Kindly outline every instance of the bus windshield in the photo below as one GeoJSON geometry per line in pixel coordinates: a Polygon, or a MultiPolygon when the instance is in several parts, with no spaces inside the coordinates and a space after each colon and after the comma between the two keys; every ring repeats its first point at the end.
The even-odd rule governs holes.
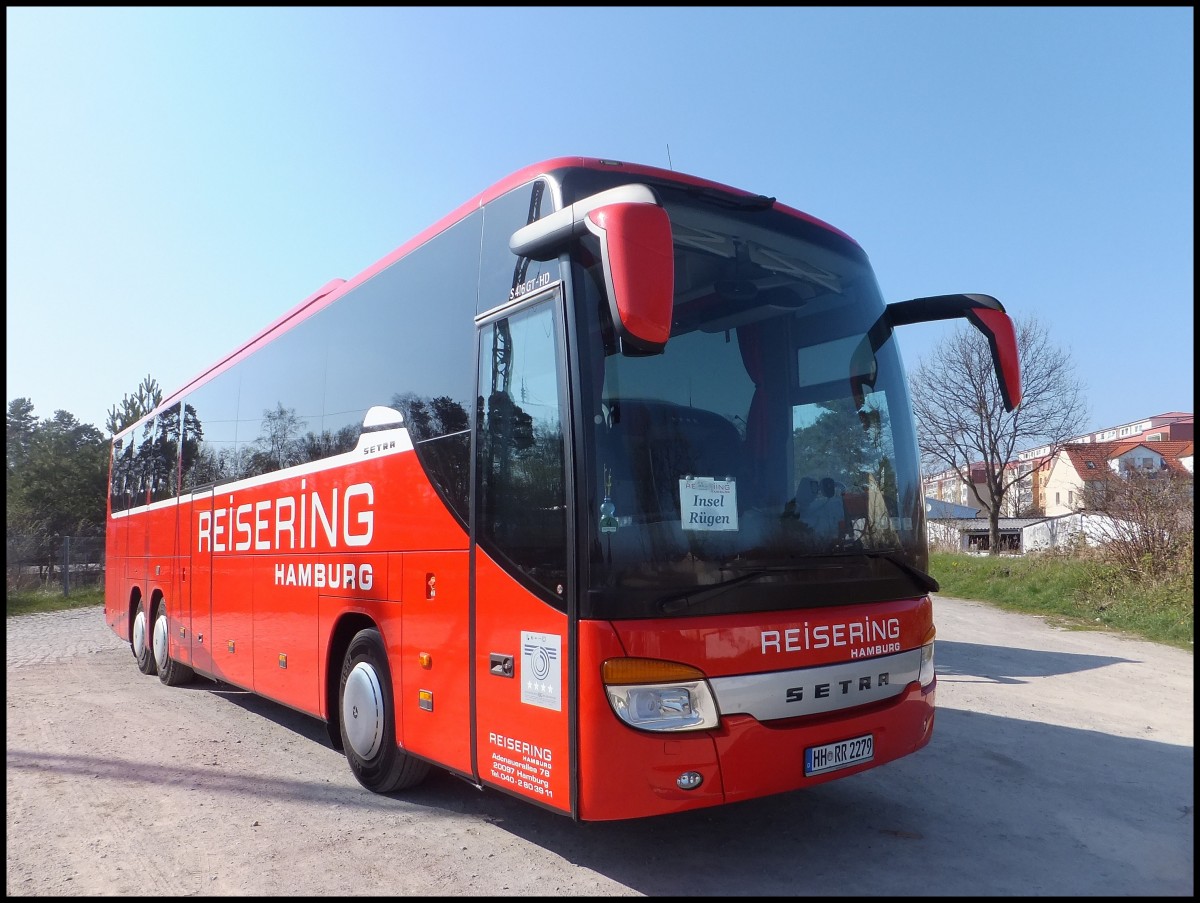
{"type": "Polygon", "coordinates": [[[661,189],[675,242],[674,323],[664,353],[645,356],[622,354],[604,321],[606,308],[592,297],[603,290],[589,268],[581,314],[593,363],[588,451],[589,590],[583,613],[598,617],[664,617],[676,612],[727,612],[804,607],[807,597],[824,604],[910,597],[927,592],[919,473],[904,372],[892,334],[878,325],[884,306],[873,272],[860,248],[843,236],[787,213],[748,205],[723,205],[661,189]]]}

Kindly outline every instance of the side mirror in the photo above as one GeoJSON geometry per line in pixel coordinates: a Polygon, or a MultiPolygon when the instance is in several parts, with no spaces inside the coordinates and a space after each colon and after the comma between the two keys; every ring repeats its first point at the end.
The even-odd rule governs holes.
{"type": "Polygon", "coordinates": [[[517,255],[543,261],[556,255],[573,239],[589,232],[599,239],[605,286],[613,323],[624,351],[639,354],[660,353],[669,338],[673,314],[674,271],[673,242],[669,218],[647,185],[627,185],[601,192],[518,229],[509,240],[510,249],[517,255]]]}
{"type": "Polygon", "coordinates": [[[612,318],[623,347],[638,353],[660,353],[669,338],[672,320],[674,283],[672,238],[669,219],[662,207],[641,204],[613,204],[591,211],[585,218],[586,227],[600,239],[603,270],[612,318]]]}
{"type": "Polygon", "coordinates": [[[1005,410],[1010,412],[1020,404],[1022,396],[1018,351],[1013,323],[998,300],[991,296],[980,294],[954,294],[919,298],[887,305],[884,316],[890,327],[914,323],[964,317],[987,337],[1005,410]]]}

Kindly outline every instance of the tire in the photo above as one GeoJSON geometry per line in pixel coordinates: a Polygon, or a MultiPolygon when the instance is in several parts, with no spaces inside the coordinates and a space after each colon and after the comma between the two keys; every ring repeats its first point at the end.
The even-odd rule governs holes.
{"type": "Polygon", "coordinates": [[[376,793],[383,793],[410,788],[420,783],[428,774],[429,764],[401,751],[396,740],[396,723],[388,661],[380,633],[374,629],[363,629],[355,635],[347,651],[339,683],[339,725],[345,753],[353,774],[362,786],[376,793]]]}
{"type": "Polygon", "coordinates": [[[150,629],[143,601],[139,601],[131,632],[131,647],[139,669],[143,674],[152,675],[156,673],[157,669],[154,657],[147,643],[148,635],[150,629]]]}
{"type": "Polygon", "coordinates": [[[194,672],[190,667],[175,660],[170,656],[170,642],[169,621],[165,602],[160,602],[153,629],[152,644],[154,658],[160,681],[168,686],[178,686],[190,682],[194,677],[194,672]]]}

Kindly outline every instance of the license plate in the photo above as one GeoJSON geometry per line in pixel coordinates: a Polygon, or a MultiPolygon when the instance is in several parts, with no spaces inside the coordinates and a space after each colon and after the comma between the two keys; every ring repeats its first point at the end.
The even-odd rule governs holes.
{"type": "Polygon", "coordinates": [[[873,735],[868,734],[858,737],[805,749],[805,776],[811,776],[847,768],[873,759],[874,746],[873,735]]]}

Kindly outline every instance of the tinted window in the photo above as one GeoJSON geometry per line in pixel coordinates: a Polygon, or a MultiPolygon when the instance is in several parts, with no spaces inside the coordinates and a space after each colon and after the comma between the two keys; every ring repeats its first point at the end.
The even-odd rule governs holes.
{"type": "Polygon", "coordinates": [[[204,485],[238,477],[241,472],[235,453],[236,443],[238,391],[240,383],[237,367],[224,372],[187,397],[188,414],[185,424],[185,445],[189,451],[190,460],[184,459],[183,486],[186,492],[204,485]]]}
{"type": "Polygon", "coordinates": [[[175,498],[178,493],[180,433],[180,406],[176,405],[159,412],[155,419],[154,434],[148,462],[148,485],[150,501],[160,501],[175,498]]]}
{"type": "Polygon", "coordinates": [[[491,363],[481,367],[479,392],[481,413],[479,424],[479,515],[476,535],[485,550],[552,604],[562,607],[566,565],[566,542],[564,444],[557,335],[557,291],[553,302],[539,304],[487,325],[480,333],[480,360],[491,363]]]}
{"type": "Polygon", "coordinates": [[[463,524],[468,520],[470,427],[474,395],[474,324],[482,211],[465,218],[188,395],[184,440],[184,487],[189,490],[212,482],[266,473],[354,449],[366,412],[375,405],[391,406],[403,412],[420,460],[438,492],[463,524]]]}
{"type": "Polygon", "coordinates": [[[135,442],[133,469],[133,490],[131,498],[131,507],[137,507],[147,504],[150,500],[152,485],[156,476],[155,457],[155,418],[151,417],[137,426],[132,434],[135,442]]]}
{"type": "Polygon", "coordinates": [[[419,458],[436,490],[463,524],[468,520],[470,415],[474,390],[473,347],[481,215],[478,211],[443,232],[358,287],[312,319],[313,325],[328,337],[328,365],[325,392],[325,430],[335,434],[344,429],[357,429],[370,406],[387,405],[403,412],[419,458]]]}
{"type": "Polygon", "coordinates": [[[110,484],[111,509],[114,513],[128,510],[131,504],[133,488],[134,437],[132,433],[114,438],[113,457],[110,484]]]}
{"type": "Polygon", "coordinates": [[[192,473],[198,459],[203,438],[203,433],[193,404],[186,402],[183,406],[183,416],[181,446],[181,486],[184,492],[193,488],[192,473]]]}
{"type": "Polygon", "coordinates": [[[541,262],[515,256],[509,248],[509,239],[515,230],[554,211],[552,198],[543,181],[539,180],[511,191],[485,206],[479,289],[479,312],[490,310],[526,293],[543,287],[560,278],[558,259],[541,262]]]}
{"type": "Polygon", "coordinates": [[[237,457],[244,467],[244,475],[266,474],[325,456],[331,445],[322,438],[323,404],[327,340],[316,323],[311,319],[300,323],[238,365],[241,378],[236,435],[237,457]]]}

